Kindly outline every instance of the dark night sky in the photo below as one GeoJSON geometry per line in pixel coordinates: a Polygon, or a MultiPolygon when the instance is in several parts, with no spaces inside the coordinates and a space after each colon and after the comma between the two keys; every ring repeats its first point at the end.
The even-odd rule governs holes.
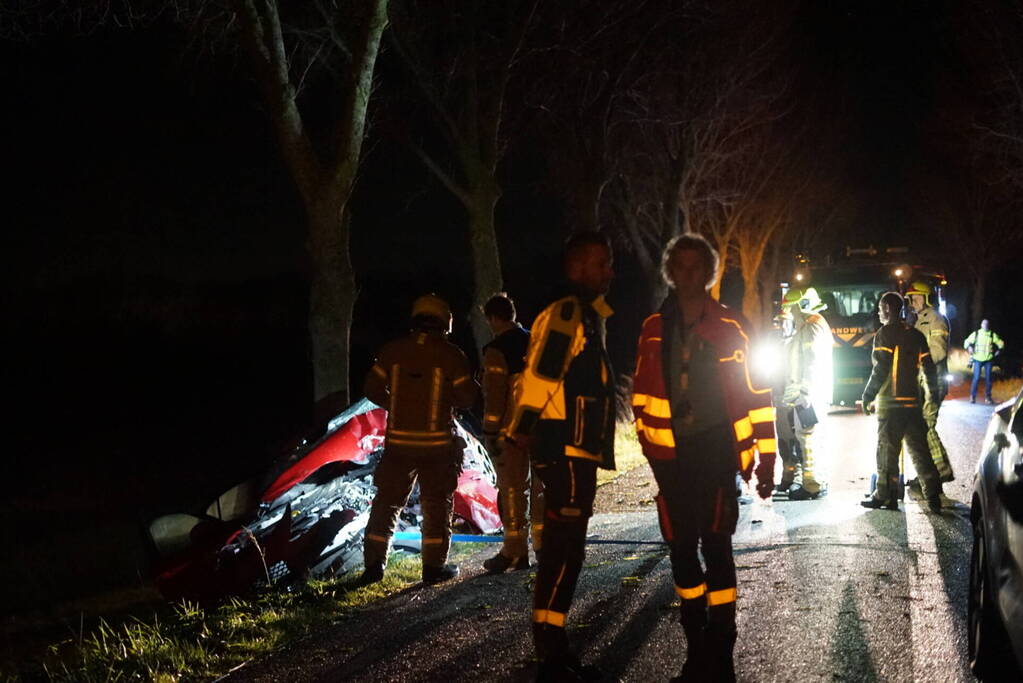
{"type": "MultiPolygon", "coordinates": [[[[15,470],[27,478],[17,505],[45,505],[57,471],[98,497],[111,495],[150,514],[181,503],[185,491],[207,496],[268,461],[308,417],[311,389],[308,375],[300,208],[252,91],[235,66],[179,57],[180,36],[159,27],[141,36],[111,30],[73,40],[1,48],[9,99],[0,113],[0,146],[5,152],[4,301],[13,334],[16,446],[15,470]],[[111,484],[109,474],[131,470],[132,485],[111,484]],[[39,468],[38,450],[46,451],[48,467],[39,468]],[[168,477],[167,460],[182,471],[168,477]]],[[[956,69],[941,3],[804,2],[793,30],[793,57],[800,70],[794,106],[812,108],[821,118],[804,145],[823,141],[837,150],[843,218],[836,225],[858,241],[911,242],[922,234],[904,188],[930,157],[922,128],[940,106],[938,84],[956,69]]],[[[429,289],[449,297],[462,317],[470,299],[463,211],[406,149],[382,136],[371,138],[353,206],[353,252],[361,288],[353,332],[353,384],[357,385],[376,345],[403,327],[411,299],[429,289]]],[[[504,195],[497,212],[507,289],[518,297],[527,320],[542,303],[565,229],[558,188],[541,184],[540,150],[527,143],[514,146],[503,168],[504,195]]],[[[626,366],[644,298],[635,264],[622,257],[611,303],[621,311],[611,339],[626,366]]]]}

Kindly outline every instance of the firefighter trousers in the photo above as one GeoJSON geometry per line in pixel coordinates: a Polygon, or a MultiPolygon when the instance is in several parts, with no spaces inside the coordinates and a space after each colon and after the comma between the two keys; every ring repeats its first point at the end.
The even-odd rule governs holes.
{"type": "Polygon", "coordinates": [[[531,468],[528,452],[509,441],[490,442],[489,449],[497,476],[498,504],[504,531],[504,539],[501,553],[509,558],[519,558],[528,555],[528,538],[532,537],[534,552],[539,552],[542,546],[543,516],[543,486],[539,477],[531,468]]]}
{"type": "Polygon", "coordinates": [[[671,572],[682,607],[682,625],[708,623],[735,625],[736,603],[736,562],[731,553],[731,536],[736,530],[736,523],[739,519],[739,501],[736,495],[736,481],[733,472],[726,480],[700,485],[692,479],[692,469],[681,459],[650,462],[660,490],[656,500],[661,533],[671,552],[671,572]],[[701,550],[706,564],[706,571],[700,561],[701,550]]]}
{"type": "Polygon", "coordinates": [[[450,546],[450,523],[453,495],[456,488],[461,459],[455,457],[454,448],[420,454],[407,451],[390,450],[386,449],[374,473],[374,483],[378,491],[373,501],[365,533],[364,548],[365,566],[386,565],[390,543],[398,518],[418,480],[420,488],[420,502],[422,513],[422,562],[424,567],[438,567],[445,564],[450,546]]]}
{"type": "Polygon", "coordinates": [[[954,480],[954,474],[948,454],[938,434],[936,427],[940,405],[940,401],[926,401],[923,407],[923,415],[927,430],[927,441],[929,453],[937,471],[941,482],[950,482],[954,480]]]}
{"type": "Polygon", "coordinates": [[[566,654],[565,622],[585,555],[585,537],[596,491],[596,461],[563,456],[536,465],[535,470],[544,485],[544,524],[542,538],[542,552],[539,558],[533,598],[533,633],[538,656],[541,661],[553,659],[566,654]]]}
{"type": "MultiPolygon", "coordinates": [[[[795,439],[798,444],[801,457],[794,470],[793,484],[801,487],[811,494],[818,494],[823,487],[822,477],[818,469],[820,464],[818,460],[818,446],[826,441],[822,434],[822,426],[819,422],[805,427],[800,423],[797,410],[792,409],[794,424],[793,430],[795,439]]],[[[817,415],[823,414],[818,410],[817,415]]]]}
{"type": "Polygon", "coordinates": [[[904,442],[916,469],[923,496],[929,500],[937,497],[940,490],[939,476],[929,452],[927,437],[927,427],[920,407],[915,408],[892,408],[878,413],[877,486],[874,496],[879,500],[888,500],[898,494],[900,477],[899,455],[904,442]]]}

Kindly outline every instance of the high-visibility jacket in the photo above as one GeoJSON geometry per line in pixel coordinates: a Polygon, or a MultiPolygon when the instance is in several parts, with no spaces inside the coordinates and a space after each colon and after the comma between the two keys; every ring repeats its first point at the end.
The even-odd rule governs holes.
{"type": "Polygon", "coordinates": [[[832,368],[833,340],[831,329],[824,317],[819,312],[806,315],[796,312],[796,329],[793,335],[786,340],[787,356],[787,374],[783,397],[785,403],[794,404],[801,395],[811,404],[819,406],[826,405],[830,400],[833,388],[832,368]]]}
{"type": "Polygon", "coordinates": [[[866,405],[877,399],[877,408],[879,413],[901,408],[921,408],[919,376],[922,369],[929,397],[937,396],[939,389],[937,383],[936,366],[931,358],[927,340],[922,333],[902,321],[885,324],[874,336],[872,356],[873,367],[862,397],[863,404],[866,405]]]}
{"type": "MultiPolygon", "coordinates": [[[[732,427],[737,469],[748,482],[756,463],[758,478],[764,481],[772,481],[777,449],[775,427],[775,416],[770,387],[758,387],[752,381],[747,363],[749,340],[746,330],[748,325],[740,314],[707,297],[703,314],[692,330],[712,346],[718,359],[717,372],[727,415],[732,427]]],[[[660,311],[644,320],[638,344],[638,356],[633,385],[632,405],[638,437],[645,456],[651,460],[669,460],[678,458],[672,424],[671,401],[667,390],[668,344],[663,344],[665,313],[670,321],[678,316],[667,308],[677,306],[673,297],[669,297],[660,311]]]]}
{"type": "Polygon", "coordinates": [[[984,362],[991,360],[994,356],[996,352],[1001,350],[1004,346],[1004,342],[997,334],[990,330],[978,329],[970,334],[964,342],[964,347],[974,346],[971,356],[974,361],[984,362]]]}
{"type": "Polygon", "coordinates": [[[924,335],[927,340],[931,357],[935,364],[940,363],[946,359],[949,340],[949,324],[947,319],[932,307],[926,307],[918,313],[914,327],[924,335]]]}
{"type": "Polygon", "coordinates": [[[521,326],[516,325],[510,329],[504,331],[483,347],[484,354],[483,367],[484,372],[482,385],[484,398],[484,408],[483,431],[487,436],[496,436],[511,420],[514,401],[513,389],[525,366],[525,359],[531,334],[521,326]]]}
{"type": "Polygon", "coordinates": [[[524,369],[514,388],[515,404],[511,419],[504,432],[509,435],[530,435],[530,454],[536,460],[565,457],[592,460],[609,470],[614,468],[613,446],[615,425],[613,372],[606,349],[604,320],[614,313],[601,296],[589,301],[573,294],[557,300],[542,311],[531,326],[531,336],[524,369]]]}
{"type": "Polygon", "coordinates": [[[468,362],[463,352],[437,331],[414,330],[411,334],[388,343],[382,348],[364,383],[364,393],[371,401],[387,409],[386,447],[404,449],[411,453],[443,451],[453,445],[453,407],[468,408],[474,404],[478,388],[470,374],[468,362]]]}

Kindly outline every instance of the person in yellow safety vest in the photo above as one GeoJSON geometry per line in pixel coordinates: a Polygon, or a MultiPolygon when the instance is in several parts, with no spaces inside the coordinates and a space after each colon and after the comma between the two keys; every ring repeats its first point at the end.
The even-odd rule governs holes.
{"type": "Polygon", "coordinates": [[[821,313],[826,307],[813,287],[789,289],[783,298],[782,314],[793,322],[793,333],[786,341],[787,374],[778,421],[791,426],[794,439],[800,450],[798,457],[791,453],[782,453],[785,468],[783,485],[788,478],[791,482],[788,492],[789,500],[800,501],[814,499],[826,495],[827,485],[819,470],[821,464],[819,446],[827,440],[822,430],[833,389],[832,359],[833,339],[830,326],[821,313]]]}
{"type": "Polygon", "coordinates": [[[992,363],[995,356],[1003,350],[1004,342],[997,334],[990,330],[989,320],[985,319],[981,321],[981,328],[971,333],[964,342],[964,346],[971,354],[971,362],[973,369],[973,376],[970,395],[970,403],[975,403],[978,383],[982,372],[985,380],[986,400],[988,404],[993,404],[991,375],[992,363]]]}
{"type": "Polygon", "coordinates": [[[432,584],[454,578],[458,573],[457,566],[447,563],[450,540],[450,523],[453,496],[461,466],[463,443],[454,435],[453,408],[471,408],[478,394],[478,387],[470,374],[468,361],[464,353],[446,338],[451,331],[452,315],[446,302],[435,295],[423,295],[412,304],[412,332],[383,346],[364,382],[364,392],[367,398],[388,411],[384,452],[374,472],[374,483],[377,489],[365,531],[363,583],[372,583],[383,579],[391,539],[399,515],[418,480],[422,513],[422,576],[424,584],[432,584]]]}
{"type": "Polygon", "coordinates": [[[586,533],[596,494],[596,468],[614,469],[615,393],[614,375],[605,345],[605,319],[613,313],[604,299],[613,277],[611,246],[605,236],[595,231],[575,232],[566,242],[563,266],[568,292],[545,308],[534,320],[525,368],[515,388],[515,410],[505,433],[527,452],[544,486],[544,527],[533,596],[532,633],[539,663],[537,680],[584,680],[597,673],[582,664],[570,648],[564,626],[585,556],[586,533]]]}
{"type": "Polygon", "coordinates": [[[482,310],[494,337],[483,349],[483,380],[484,410],[483,429],[486,444],[497,473],[498,503],[503,525],[504,540],[501,550],[482,564],[486,572],[492,574],[529,568],[528,543],[527,533],[531,532],[534,551],[539,556],[543,526],[542,487],[539,478],[531,470],[528,454],[514,443],[500,437],[501,430],[506,428],[512,417],[514,401],[514,387],[521,377],[531,334],[517,322],[514,303],[505,293],[493,295],[484,305],[482,310]],[[527,525],[527,509],[531,523],[527,525]]]}
{"type": "MultiPolygon", "coordinates": [[[[947,319],[932,306],[933,289],[927,282],[916,281],[911,284],[906,293],[906,297],[915,318],[913,322],[914,328],[921,332],[927,340],[932,361],[935,363],[938,383],[938,393],[923,404],[923,414],[927,427],[927,440],[931,456],[940,477],[938,489],[944,507],[952,503],[943,493],[941,483],[953,481],[955,477],[949,457],[936,428],[939,409],[944,397],[947,393],[947,359],[949,339],[949,324],[947,319]]],[[[922,396],[925,390],[922,378],[920,378],[920,390],[922,396]]],[[[909,481],[910,486],[919,486],[918,480],[909,481]]]]}

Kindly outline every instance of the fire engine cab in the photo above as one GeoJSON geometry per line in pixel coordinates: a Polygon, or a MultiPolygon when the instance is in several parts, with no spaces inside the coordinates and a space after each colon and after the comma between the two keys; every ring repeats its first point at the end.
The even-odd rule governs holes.
{"type": "Polygon", "coordinates": [[[878,299],[887,291],[897,291],[903,294],[913,282],[921,281],[931,285],[934,293],[930,301],[942,314],[947,316],[945,294],[947,282],[941,270],[925,265],[912,265],[908,249],[902,247],[874,248],[855,248],[847,247],[840,257],[830,259],[822,264],[810,263],[808,259],[799,256],[790,281],[782,284],[782,294],[790,288],[814,287],[827,307],[822,313],[830,325],[833,333],[833,381],[832,404],[838,406],[853,406],[859,401],[870,374],[873,337],[880,326],[877,314],[878,299]]]}

